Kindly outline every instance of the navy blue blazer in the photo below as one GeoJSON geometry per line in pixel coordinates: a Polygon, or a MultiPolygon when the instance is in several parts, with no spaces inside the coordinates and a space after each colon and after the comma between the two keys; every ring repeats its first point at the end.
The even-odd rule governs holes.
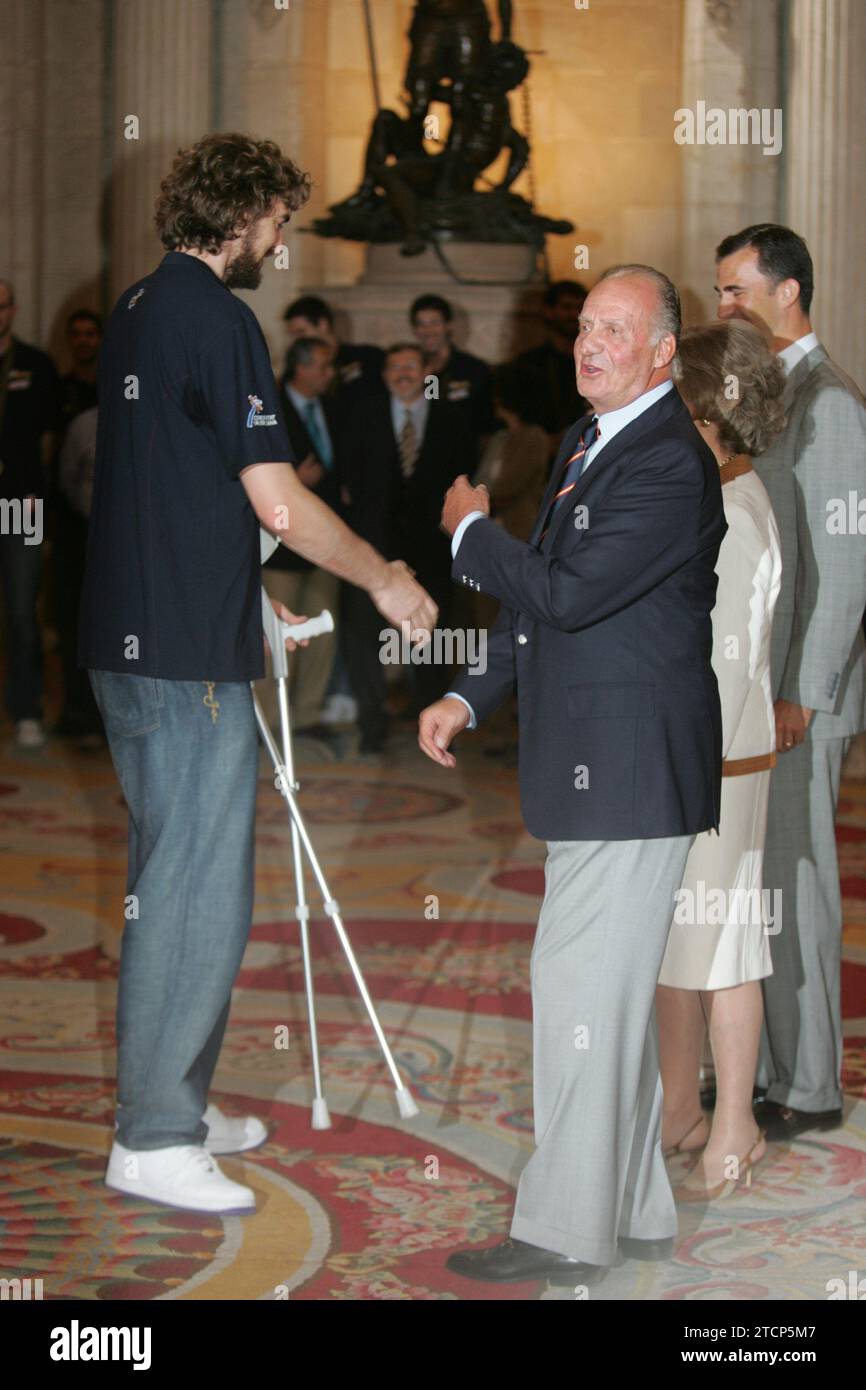
{"type": "Polygon", "coordinates": [[[563,469],[590,417],[583,417],[567,432],[530,541],[515,540],[487,518],[477,519],[465,531],[451,570],[455,581],[498,598],[504,607],[488,636],[485,673],[463,670],[451,687],[470,703],[480,723],[517,687],[519,709],[519,774],[523,817],[530,834],[545,840],[611,840],[688,835],[719,826],[722,751],[720,701],[711,661],[717,554],[726,530],[718,466],[675,388],[624,428],[598,454],[559,509],[543,543],[541,529],[563,469]]]}

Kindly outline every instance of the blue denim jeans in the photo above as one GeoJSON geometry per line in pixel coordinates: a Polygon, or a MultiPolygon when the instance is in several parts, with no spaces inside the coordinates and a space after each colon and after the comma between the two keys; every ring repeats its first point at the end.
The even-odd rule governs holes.
{"type": "Polygon", "coordinates": [[[89,674],[129,813],[129,858],[117,1006],[117,1140],[128,1149],[145,1150],[203,1141],[208,1131],[202,1117],[228,1017],[231,993],[250,931],[254,888],[254,823],[257,774],[257,733],[249,684],[178,681],[92,670],[89,674]]]}

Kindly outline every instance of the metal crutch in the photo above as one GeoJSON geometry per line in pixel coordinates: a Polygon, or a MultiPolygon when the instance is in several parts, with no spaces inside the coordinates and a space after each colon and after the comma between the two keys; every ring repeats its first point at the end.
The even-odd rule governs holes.
{"type": "Polygon", "coordinates": [[[333,619],[328,611],[301,624],[289,625],[278,618],[266,592],[262,589],[263,624],[272,658],[273,675],[277,682],[281,744],[279,748],[254,692],[254,708],[260,734],[274,765],[275,785],[288,805],[297,898],[296,913],[300,928],[314,1077],[314,1097],[312,1109],[312,1128],[325,1130],[332,1124],[322,1089],[308,929],[310,910],[306,899],[302,845],[323,898],[324,912],[331,918],[395,1085],[395,1095],[400,1116],[406,1119],[419,1113],[409,1088],[404,1085],[378,1018],[344,926],[337,901],[333,898],[306,829],[295,795],[299,788],[294,772],[288,697],[288,666],[285,638],[313,638],[333,629],[333,619]]]}

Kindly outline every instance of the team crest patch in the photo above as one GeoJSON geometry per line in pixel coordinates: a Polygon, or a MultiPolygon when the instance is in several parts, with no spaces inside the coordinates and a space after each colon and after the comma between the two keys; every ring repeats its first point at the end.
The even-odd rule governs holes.
{"type": "Polygon", "coordinates": [[[141,287],[129,298],[127,305],[128,310],[133,309],[145,292],[145,287],[141,287]]]}
{"type": "Polygon", "coordinates": [[[247,398],[250,408],[247,416],[246,427],[251,428],[255,426],[271,426],[277,424],[276,414],[263,414],[264,402],[254,394],[250,394],[247,398]]]}

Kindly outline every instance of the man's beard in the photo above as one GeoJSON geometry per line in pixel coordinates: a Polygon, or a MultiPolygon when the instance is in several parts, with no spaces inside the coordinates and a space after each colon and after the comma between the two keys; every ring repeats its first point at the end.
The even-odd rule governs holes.
{"type": "Polygon", "coordinates": [[[236,257],[227,268],[224,277],[224,284],[229,288],[253,290],[259,287],[261,280],[264,257],[257,258],[249,243],[245,239],[236,257]]]}

